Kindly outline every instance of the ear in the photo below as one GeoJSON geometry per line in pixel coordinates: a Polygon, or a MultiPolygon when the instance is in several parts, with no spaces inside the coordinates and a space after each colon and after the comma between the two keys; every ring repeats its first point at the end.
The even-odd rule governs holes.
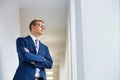
{"type": "Polygon", "coordinates": [[[31,30],[35,29],[35,26],[33,25],[31,25],[31,30]]]}

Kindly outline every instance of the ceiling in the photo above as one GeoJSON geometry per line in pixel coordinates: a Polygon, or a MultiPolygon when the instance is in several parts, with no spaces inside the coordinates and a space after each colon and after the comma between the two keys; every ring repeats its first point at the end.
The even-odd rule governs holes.
{"type": "Polygon", "coordinates": [[[26,35],[30,34],[28,27],[29,24],[31,20],[35,19],[37,19],[35,18],[44,20],[46,27],[47,28],[44,34],[40,37],[41,41],[45,43],[49,47],[54,63],[53,68],[50,70],[46,70],[49,71],[53,71],[53,75],[49,74],[46,76],[52,76],[55,78],[51,80],[59,80],[59,76],[60,60],[61,59],[60,56],[61,54],[65,54],[65,48],[66,34],[67,18],[67,14],[68,0],[17,0],[18,2],[18,4],[20,8],[20,20],[21,30],[21,34],[22,36],[26,36],[26,35]]]}
{"type": "Polygon", "coordinates": [[[64,8],[67,8],[67,4],[68,0],[33,0],[35,1],[29,0],[17,0],[19,4],[19,6],[24,8],[29,7],[33,7],[31,8],[37,7],[41,8],[46,9],[53,9],[51,8],[56,9],[60,9],[58,10],[62,9],[61,10],[64,8]],[[44,7],[45,8],[43,8],[43,7],[44,7]]]}

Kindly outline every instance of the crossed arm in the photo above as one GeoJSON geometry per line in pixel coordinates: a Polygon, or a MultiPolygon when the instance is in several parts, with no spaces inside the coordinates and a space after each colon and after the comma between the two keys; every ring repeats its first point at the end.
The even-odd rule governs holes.
{"type": "MultiPolygon", "coordinates": [[[[24,49],[26,53],[30,53],[29,48],[28,50],[25,46],[24,49]]],[[[36,63],[34,62],[29,62],[34,65],[36,63]]],[[[46,59],[44,57],[43,59],[46,61],[46,59]]],[[[42,63],[42,60],[41,61],[42,63]]]]}
{"type": "Polygon", "coordinates": [[[25,40],[24,42],[23,38],[18,38],[16,42],[17,49],[18,55],[20,59],[26,62],[30,62],[28,63],[32,64],[36,67],[43,68],[51,68],[53,63],[52,59],[49,52],[49,51],[47,47],[45,52],[46,56],[44,57],[40,55],[36,55],[32,53],[27,49],[25,45],[25,40]]]}

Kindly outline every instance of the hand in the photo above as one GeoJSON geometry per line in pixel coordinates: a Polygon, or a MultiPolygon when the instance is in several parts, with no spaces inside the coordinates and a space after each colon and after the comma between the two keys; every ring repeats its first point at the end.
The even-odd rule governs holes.
{"type": "Polygon", "coordinates": [[[35,64],[35,62],[30,62],[31,64],[35,64]]]}
{"type": "Polygon", "coordinates": [[[24,47],[25,52],[29,52],[29,49],[25,48],[24,47]]]}

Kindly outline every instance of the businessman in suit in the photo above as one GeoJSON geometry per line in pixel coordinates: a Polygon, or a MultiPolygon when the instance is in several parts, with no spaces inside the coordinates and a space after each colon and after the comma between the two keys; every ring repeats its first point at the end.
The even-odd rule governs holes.
{"type": "Polygon", "coordinates": [[[38,20],[36,19],[30,22],[29,27],[31,34],[26,37],[21,37],[17,38],[16,43],[17,50],[19,61],[19,65],[14,76],[13,80],[46,80],[46,75],[45,68],[49,69],[53,68],[52,67],[53,62],[50,54],[49,51],[48,47],[42,43],[41,43],[39,39],[40,35],[42,35],[45,29],[44,22],[42,20],[38,20]]]}

